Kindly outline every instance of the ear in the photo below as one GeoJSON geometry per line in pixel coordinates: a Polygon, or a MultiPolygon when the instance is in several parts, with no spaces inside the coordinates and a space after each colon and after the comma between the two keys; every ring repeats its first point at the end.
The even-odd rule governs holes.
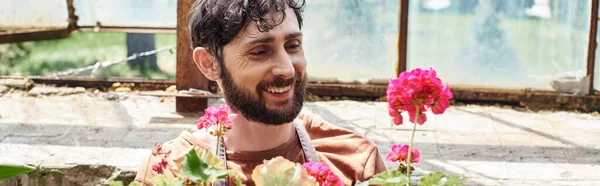
{"type": "Polygon", "coordinates": [[[220,79],[220,69],[219,64],[216,59],[206,48],[202,47],[196,47],[193,51],[193,59],[195,63],[199,69],[209,80],[214,81],[220,79]]]}

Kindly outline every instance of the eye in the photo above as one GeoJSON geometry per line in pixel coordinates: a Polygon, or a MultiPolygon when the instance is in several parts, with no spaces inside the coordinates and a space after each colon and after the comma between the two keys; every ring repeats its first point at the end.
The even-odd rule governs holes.
{"type": "Polygon", "coordinates": [[[249,52],[250,55],[257,56],[261,56],[266,54],[270,51],[265,47],[257,47],[253,49],[249,52]]]}
{"type": "Polygon", "coordinates": [[[286,43],[285,48],[290,51],[294,52],[299,50],[301,47],[301,43],[297,40],[292,40],[294,41],[289,41],[291,42],[286,43]]]}
{"type": "Polygon", "coordinates": [[[267,51],[265,50],[259,50],[261,51],[250,52],[250,54],[255,55],[263,55],[267,53],[267,51]]]}

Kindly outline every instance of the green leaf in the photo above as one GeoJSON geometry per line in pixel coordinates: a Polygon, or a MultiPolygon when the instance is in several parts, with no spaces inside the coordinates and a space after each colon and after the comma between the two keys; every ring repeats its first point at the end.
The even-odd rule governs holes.
{"type": "Polygon", "coordinates": [[[208,168],[208,164],[206,162],[202,162],[198,156],[195,150],[195,149],[192,148],[186,156],[186,159],[183,161],[181,175],[192,180],[205,181],[207,181],[210,175],[204,174],[204,170],[208,168]]]}
{"type": "Polygon", "coordinates": [[[111,186],[124,186],[123,182],[121,181],[116,181],[112,180],[108,182],[108,185],[111,186]]]}
{"type": "Polygon", "coordinates": [[[436,185],[447,186],[461,185],[464,184],[464,178],[459,178],[455,175],[445,175],[444,173],[440,172],[433,172],[428,174],[421,178],[418,184],[420,186],[432,186],[436,185]],[[440,183],[440,182],[443,178],[447,178],[446,179],[444,183],[440,183]]]}
{"type": "Polygon", "coordinates": [[[407,177],[402,172],[395,170],[389,170],[391,171],[387,171],[379,173],[373,176],[375,178],[380,178],[384,179],[398,177],[407,177]]]}
{"type": "Polygon", "coordinates": [[[143,186],[139,183],[135,182],[129,182],[131,183],[127,186],[143,186]]]}
{"type": "Polygon", "coordinates": [[[383,172],[382,172],[374,176],[369,180],[368,181],[359,183],[360,185],[361,186],[372,185],[393,186],[400,186],[404,185],[408,183],[408,177],[401,172],[396,170],[391,170],[383,172]]]}
{"type": "Polygon", "coordinates": [[[207,181],[212,182],[216,181],[217,179],[226,178],[230,173],[230,171],[217,169],[215,168],[210,167],[210,168],[205,170],[205,173],[210,176],[209,177],[207,181]]]}
{"type": "Polygon", "coordinates": [[[369,186],[369,180],[368,180],[364,182],[359,181],[353,186],[369,186]]]}
{"type": "Polygon", "coordinates": [[[27,173],[33,170],[34,169],[26,166],[12,166],[0,165],[0,180],[10,179],[21,174],[27,173]]]}
{"type": "Polygon", "coordinates": [[[213,182],[219,179],[224,178],[232,172],[221,168],[214,167],[223,163],[217,160],[219,159],[206,150],[200,151],[200,157],[193,147],[186,156],[186,159],[183,161],[182,166],[181,176],[197,182],[213,182]]]}
{"type": "Polygon", "coordinates": [[[181,173],[182,177],[185,177],[191,179],[198,180],[202,180],[207,179],[207,175],[198,174],[202,172],[201,169],[205,169],[207,166],[207,164],[202,164],[199,159],[195,154],[191,154],[196,151],[193,148],[186,156],[182,164],[182,169],[181,173]]]}
{"type": "Polygon", "coordinates": [[[465,181],[465,178],[459,178],[458,176],[454,175],[450,174],[452,175],[447,175],[447,179],[443,185],[441,186],[450,186],[459,185],[463,185],[465,181]]]}
{"type": "Polygon", "coordinates": [[[242,186],[243,185],[241,179],[239,177],[235,176],[234,179],[236,186],[242,186]]]}
{"type": "Polygon", "coordinates": [[[375,185],[390,186],[402,186],[407,184],[408,183],[408,179],[404,177],[397,177],[393,178],[389,178],[385,179],[379,178],[374,178],[369,181],[369,184],[375,185]]]}
{"type": "Polygon", "coordinates": [[[418,185],[421,186],[430,186],[437,185],[440,181],[441,179],[445,177],[444,173],[440,172],[433,172],[426,175],[420,179],[418,185]]]}
{"type": "Polygon", "coordinates": [[[152,178],[151,183],[155,185],[156,186],[181,186],[183,182],[177,178],[169,178],[163,175],[159,175],[152,178]]]}

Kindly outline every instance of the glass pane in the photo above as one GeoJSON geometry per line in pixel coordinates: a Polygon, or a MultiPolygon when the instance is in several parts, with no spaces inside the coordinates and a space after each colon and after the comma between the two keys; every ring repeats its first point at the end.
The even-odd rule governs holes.
{"type": "Polygon", "coordinates": [[[329,1],[317,0],[307,0],[304,15],[304,50],[308,62],[307,71],[310,76],[331,78],[335,77],[347,79],[372,78],[388,78],[394,76],[397,62],[397,46],[399,8],[398,1],[350,0],[329,1]]]}
{"type": "Polygon", "coordinates": [[[65,0],[42,0],[44,1],[36,0],[0,0],[0,29],[12,30],[15,29],[44,28],[65,28],[68,24],[67,20],[68,18],[68,12],[67,5],[65,0]]]}
{"type": "Polygon", "coordinates": [[[453,85],[520,89],[527,88],[550,90],[558,89],[550,84],[556,77],[572,76],[585,76],[591,0],[509,0],[463,0],[459,1],[443,0],[411,0],[409,13],[408,68],[432,66],[438,70],[440,76],[453,85]]]}
{"type": "Polygon", "coordinates": [[[79,17],[77,24],[80,26],[95,26],[99,24],[103,26],[120,27],[141,27],[164,28],[176,28],[177,14],[177,0],[129,0],[125,1],[119,0],[74,0],[75,12],[79,17]]]}

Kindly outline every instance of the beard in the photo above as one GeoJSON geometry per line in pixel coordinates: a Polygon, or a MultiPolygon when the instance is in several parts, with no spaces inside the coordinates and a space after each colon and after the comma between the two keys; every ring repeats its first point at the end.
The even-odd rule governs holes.
{"type": "Polygon", "coordinates": [[[255,93],[248,89],[238,85],[234,82],[230,72],[221,65],[221,77],[225,99],[227,103],[233,111],[237,112],[250,121],[262,123],[269,125],[279,125],[291,122],[296,118],[302,109],[304,100],[306,95],[307,75],[295,73],[294,77],[286,80],[280,77],[270,81],[264,81],[258,84],[256,87],[255,93]],[[276,102],[275,105],[282,106],[286,106],[282,109],[269,109],[264,97],[263,92],[268,87],[282,87],[289,86],[293,85],[293,95],[292,99],[276,102]]]}

